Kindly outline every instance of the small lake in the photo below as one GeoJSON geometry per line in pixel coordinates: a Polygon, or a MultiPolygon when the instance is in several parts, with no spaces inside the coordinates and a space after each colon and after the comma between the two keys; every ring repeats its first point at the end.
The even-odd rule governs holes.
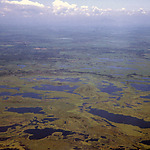
{"type": "Polygon", "coordinates": [[[109,85],[98,85],[98,87],[101,91],[102,92],[108,93],[109,94],[116,95],[115,92],[122,91],[122,88],[118,88],[116,85],[115,87],[113,83],[109,83],[109,85]]]}
{"type": "Polygon", "coordinates": [[[38,99],[42,99],[42,94],[32,93],[18,93],[13,95],[14,96],[19,96],[33,98],[38,99]]]}
{"type": "Polygon", "coordinates": [[[12,112],[16,112],[21,114],[28,113],[41,114],[45,114],[45,112],[41,110],[44,110],[40,107],[22,107],[16,108],[10,107],[12,108],[8,108],[6,111],[12,112]]]}
{"type": "MultiPolygon", "coordinates": [[[[0,96],[18,96],[27,97],[31,98],[42,99],[42,94],[32,93],[19,93],[13,94],[10,92],[2,92],[1,91],[0,96]]],[[[7,99],[6,98],[6,100],[7,100],[7,99]]]]}
{"type": "Polygon", "coordinates": [[[19,67],[22,69],[23,68],[27,66],[25,65],[16,65],[19,67]]]}
{"type": "Polygon", "coordinates": [[[130,85],[136,89],[136,90],[145,91],[150,91],[150,84],[141,84],[131,83],[130,85]]]}
{"type": "Polygon", "coordinates": [[[0,85],[0,88],[9,89],[14,89],[19,91],[21,89],[18,87],[10,87],[6,85],[0,85]]]}
{"type": "Polygon", "coordinates": [[[0,96],[11,96],[11,93],[9,92],[2,92],[1,91],[0,96]]]}
{"type": "Polygon", "coordinates": [[[90,110],[86,112],[92,113],[91,114],[99,116],[113,122],[118,123],[127,124],[140,127],[141,128],[150,128],[150,122],[147,122],[142,119],[139,119],[135,117],[127,116],[120,114],[116,114],[110,113],[107,111],[99,109],[89,107],[90,110]]]}
{"type": "Polygon", "coordinates": [[[10,128],[15,129],[17,125],[18,127],[18,124],[13,124],[15,125],[7,126],[0,126],[0,132],[5,132],[10,128]]]}
{"type": "Polygon", "coordinates": [[[62,79],[60,78],[56,78],[52,81],[66,82],[75,82],[73,83],[78,82],[82,81],[79,79],[81,78],[66,78],[62,79]]]}
{"type": "Polygon", "coordinates": [[[140,96],[140,98],[150,99],[150,95],[146,95],[148,96],[140,96]]]}
{"type": "Polygon", "coordinates": [[[32,87],[33,89],[38,90],[52,91],[64,91],[69,93],[73,93],[73,92],[77,87],[78,89],[78,86],[74,86],[70,87],[69,85],[63,85],[59,86],[49,85],[43,85],[43,83],[40,87],[38,86],[32,87]]]}
{"type": "Polygon", "coordinates": [[[29,138],[31,140],[35,140],[42,139],[48,136],[53,134],[55,132],[61,132],[62,134],[62,135],[66,137],[67,135],[71,135],[76,133],[75,132],[62,130],[63,129],[56,129],[50,128],[47,128],[43,129],[29,129],[24,131],[25,133],[32,134],[29,138]]]}

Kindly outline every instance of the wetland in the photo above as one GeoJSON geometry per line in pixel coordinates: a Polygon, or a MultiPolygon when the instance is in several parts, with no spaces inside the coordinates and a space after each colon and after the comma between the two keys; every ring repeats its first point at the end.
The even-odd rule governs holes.
{"type": "Polygon", "coordinates": [[[137,150],[141,149],[144,150],[150,149],[150,81],[150,27],[124,27],[108,26],[90,27],[84,26],[78,27],[55,27],[47,26],[44,28],[39,26],[14,27],[0,25],[0,150],[8,149],[29,150],[72,150],[76,149],[91,150],[106,149],[118,150],[128,150],[132,149],[137,150]]]}

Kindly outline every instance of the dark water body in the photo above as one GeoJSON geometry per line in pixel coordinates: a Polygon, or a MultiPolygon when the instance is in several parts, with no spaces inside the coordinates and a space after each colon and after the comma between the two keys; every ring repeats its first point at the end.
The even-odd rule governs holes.
{"type": "Polygon", "coordinates": [[[142,79],[150,80],[150,78],[148,77],[142,77],[142,79]]]}
{"type": "Polygon", "coordinates": [[[43,90],[47,91],[45,90],[52,91],[64,91],[69,93],[73,93],[73,91],[77,88],[79,87],[77,86],[70,87],[69,85],[53,86],[55,85],[43,85],[42,83],[41,87],[37,86],[33,87],[33,89],[38,90],[43,90]]]}
{"type": "Polygon", "coordinates": [[[140,96],[140,98],[150,99],[150,95],[146,95],[148,96],[140,96]]]}
{"type": "Polygon", "coordinates": [[[22,69],[23,68],[27,66],[25,65],[16,65],[19,67],[22,69]]]}
{"type": "Polygon", "coordinates": [[[82,71],[82,69],[85,70],[89,70],[96,69],[100,70],[100,68],[98,67],[91,67],[87,68],[80,68],[82,71]]]}
{"type": "Polygon", "coordinates": [[[36,80],[50,80],[51,78],[39,77],[37,77],[36,80]]]}
{"type": "Polygon", "coordinates": [[[43,123],[44,124],[50,122],[52,122],[59,119],[60,118],[45,118],[40,121],[36,119],[38,118],[36,117],[35,116],[33,120],[30,120],[29,126],[30,125],[38,125],[38,123],[43,123]]]}
{"type": "Polygon", "coordinates": [[[120,100],[121,98],[122,97],[118,97],[117,100],[120,100]]]}
{"type": "Polygon", "coordinates": [[[97,87],[103,92],[105,92],[109,94],[116,95],[115,92],[122,91],[122,88],[117,88],[119,87],[115,86],[111,83],[108,84],[110,85],[101,85],[97,87]]]}
{"type": "Polygon", "coordinates": [[[91,138],[91,139],[86,140],[87,142],[92,141],[92,142],[95,141],[96,142],[100,139],[95,138],[91,138]]]}
{"type": "Polygon", "coordinates": [[[136,90],[145,91],[150,91],[150,85],[144,84],[139,84],[131,83],[131,86],[135,88],[136,90]]]}
{"type": "Polygon", "coordinates": [[[141,80],[143,81],[139,80],[127,80],[125,81],[132,82],[137,82],[141,83],[139,82],[144,83],[145,82],[146,83],[150,83],[150,81],[146,80],[141,80]]]}
{"type": "Polygon", "coordinates": [[[15,129],[17,125],[18,127],[18,124],[17,124],[13,124],[15,125],[7,126],[0,126],[0,132],[6,132],[8,129],[9,128],[15,129]]]}
{"type": "Polygon", "coordinates": [[[8,108],[6,111],[12,112],[16,112],[21,114],[28,113],[41,114],[45,114],[45,112],[41,110],[44,110],[40,107],[22,107],[16,108],[10,107],[12,108],[8,108]]]}
{"type": "Polygon", "coordinates": [[[136,70],[138,69],[124,67],[111,66],[107,66],[112,69],[127,70],[136,70]]]}
{"type": "Polygon", "coordinates": [[[73,83],[77,82],[80,82],[81,81],[80,78],[65,78],[63,79],[57,78],[54,80],[53,81],[68,82],[75,82],[73,83]]]}
{"type": "Polygon", "coordinates": [[[10,87],[6,85],[0,85],[0,88],[9,89],[14,89],[19,91],[21,89],[18,87],[10,87]]]}
{"type": "Polygon", "coordinates": [[[96,115],[104,118],[108,120],[116,123],[120,123],[127,124],[140,127],[141,128],[150,128],[150,122],[147,122],[142,119],[139,119],[135,117],[127,116],[119,114],[116,114],[110,113],[104,110],[93,108],[89,107],[90,110],[88,112],[94,115],[96,115]]]}
{"type": "Polygon", "coordinates": [[[146,103],[150,102],[150,101],[142,101],[146,103]]]}
{"type": "Polygon", "coordinates": [[[9,98],[10,97],[7,97],[3,98],[3,100],[8,100],[9,98]]]}
{"type": "Polygon", "coordinates": [[[64,99],[66,97],[54,97],[49,99],[55,99],[59,100],[60,99],[64,99]]]}
{"type": "Polygon", "coordinates": [[[11,96],[11,93],[9,92],[2,92],[1,91],[0,96],[11,96]]]}
{"type": "Polygon", "coordinates": [[[43,129],[29,129],[24,131],[25,133],[34,134],[28,138],[31,140],[35,139],[34,140],[42,139],[48,136],[53,134],[55,132],[61,132],[63,136],[65,136],[75,134],[75,132],[62,130],[63,129],[56,129],[51,128],[47,128],[43,129]]]}
{"type": "Polygon", "coordinates": [[[139,142],[146,145],[150,145],[150,140],[145,140],[143,141],[139,142]]]}
{"type": "MultiPolygon", "coordinates": [[[[32,93],[21,93],[13,94],[9,92],[2,92],[1,94],[0,92],[0,96],[18,96],[27,97],[31,98],[42,99],[42,95],[41,97],[42,94],[32,93]]],[[[9,98],[5,98],[2,100],[6,100],[9,98]]]]}
{"type": "Polygon", "coordinates": [[[46,123],[49,122],[47,121],[52,122],[59,119],[60,118],[45,118],[41,120],[46,123]]]}
{"type": "Polygon", "coordinates": [[[106,62],[110,61],[115,62],[120,62],[125,61],[123,59],[119,59],[115,58],[117,59],[113,58],[115,59],[109,58],[99,58],[98,62],[106,62]]]}
{"type": "Polygon", "coordinates": [[[38,99],[42,99],[42,95],[41,97],[42,94],[32,93],[18,93],[13,95],[14,96],[19,96],[33,98],[38,99]]]}

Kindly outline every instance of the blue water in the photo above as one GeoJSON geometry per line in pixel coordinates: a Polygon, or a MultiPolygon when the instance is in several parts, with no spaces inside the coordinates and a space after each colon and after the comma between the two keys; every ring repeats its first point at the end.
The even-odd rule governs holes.
{"type": "Polygon", "coordinates": [[[54,97],[49,99],[57,99],[57,100],[65,98],[66,97],[54,97]]]}
{"type": "Polygon", "coordinates": [[[141,80],[143,81],[139,80],[127,80],[125,81],[133,82],[137,82],[141,83],[139,82],[144,83],[145,82],[146,83],[150,83],[150,81],[146,80],[141,80]]]}
{"type": "Polygon", "coordinates": [[[53,81],[68,82],[80,82],[81,81],[80,78],[65,78],[63,79],[57,78],[54,80],[53,81]]]}
{"type": "MultiPolygon", "coordinates": [[[[18,96],[27,97],[31,98],[42,99],[42,94],[32,93],[19,93],[13,94],[9,92],[2,92],[1,94],[0,92],[0,96],[18,96]]],[[[7,100],[9,98],[4,98],[4,100],[7,100]]]]}
{"type": "Polygon", "coordinates": [[[116,86],[113,85],[115,84],[109,83],[109,85],[98,85],[98,88],[103,92],[105,92],[109,94],[116,95],[115,92],[122,91],[122,88],[119,88],[116,86]]]}
{"type": "Polygon", "coordinates": [[[1,91],[0,96],[11,96],[11,93],[9,92],[2,92],[1,91]]]}
{"type": "Polygon", "coordinates": [[[39,77],[37,77],[36,80],[50,80],[51,78],[39,77]]]}
{"type": "Polygon", "coordinates": [[[45,114],[45,112],[41,110],[44,110],[40,107],[22,107],[16,108],[10,107],[12,108],[8,108],[6,111],[12,112],[16,112],[21,114],[28,113],[41,114],[45,114]]]}
{"type": "Polygon", "coordinates": [[[18,96],[27,97],[31,98],[42,99],[42,94],[32,93],[18,93],[13,95],[14,96],[18,96]]]}
{"type": "Polygon", "coordinates": [[[106,62],[111,61],[116,62],[120,62],[125,61],[123,59],[119,59],[115,58],[117,59],[113,58],[115,59],[109,58],[98,58],[100,59],[96,62],[106,62]]]}
{"type": "Polygon", "coordinates": [[[146,121],[142,120],[144,119],[139,119],[135,117],[127,116],[120,114],[116,114],[110,113],[107,111],[99,109],[89,107],[90,110],[88,112],[94,115],[95,115],[105,118],[110,121],[117,123],[129,124],[135,126],[139,126],[141,128],[150,128],[150,122],[146,121]]]}
{"type": "Polygon", "coordinates": [[[16,65],[19,67],[22,69],[23,68],[27,66],[25,65],[16,65]]]}
{"type": "Polygon", "coordinates": [[[128,70],[136,70],[138,69],[124,67],[111,66],[107,66],[110,68],[115,69],[128,70]]]}
{"type": "Polygon", "coordinates": [[[9,89],[14,89],[19,91],[21,89],[18,87],[10,87],[6,85],[0,85],[0,88],[9,89]]]}
{"type": "Polygon", "coordinates": [[[0,126],[0,132],[5,132],[10,128],[15,129],[17,125],[18,127],[18,124],[13,124],[15,125],[7,126],[0,126]]]}
{"type": "Polygon", "coordinates": [[[32,134],[29,138],[30,140],[34,139],[35,140],[42,139],[48,136],[53,134],[55,132],[61,132],[63,136],[65,136],[75,134],[75,132],[62,130],[63,129],[56,129],[50,128],[47,128],[43,129],[30,129],[23,131],[26,133],[32,134]]]}
{"type": "Polygon", "coordinates": [[[55,85],[46,85],[42,84],[40,87],[38,86],[33,87],[33,89],[38,90],[43,90],[47,91],[45,90],[52,91],[64,91],[69,93],[73,93],[73,91],[77,88],[79,87],[77,86],[70,87],[69,85],[53,86],[55,85]]]}
{"type": "Polygon", "coordinates": [[[131,86],[135,88],[136,90],[145,91],[150,91],[150,85],[144,84],[139,84],[131,83],[131,86]]]}
{"type": "Polygon", "coordinates": [[[140,96],[141,98],[150,99],[150,94],[146,96],[140,96]]]}

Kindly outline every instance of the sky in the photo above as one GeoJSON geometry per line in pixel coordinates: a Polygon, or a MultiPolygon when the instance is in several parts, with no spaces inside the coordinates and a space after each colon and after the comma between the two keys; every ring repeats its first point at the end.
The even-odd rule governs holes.
{"type": "Polygon", "coordinates": [[[60,22],[66,22],[68,18],[69,19],[76,20],[76,22],[83,22],[89,20],[96,19],[93,21],[106,20],[112,20],[110,21],[115,20],[119,22],[120,21],[127,22],[127,18],[130,18],[129,23],[131,20],[136,23],[138,20],[142,22],[144,21],[149,22],[150,14],[150,0],[0,0],[0,22],[20,22],[18,21],[23,22],[34,20],[38,20],[42,22],[55,22],[56,20],[60,22]]]}

